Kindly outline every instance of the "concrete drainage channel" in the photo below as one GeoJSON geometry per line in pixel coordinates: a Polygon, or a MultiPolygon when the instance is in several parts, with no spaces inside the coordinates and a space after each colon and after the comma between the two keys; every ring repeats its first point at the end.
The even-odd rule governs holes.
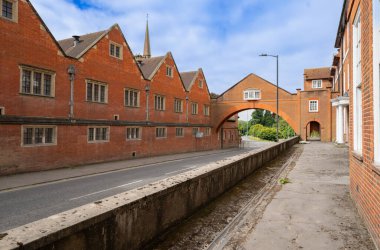
{"type": "Polygon", "coordinates": [[[303,149],[303,145],[297,145],[272,161],[264,165],[234,187],[198,211],[188,219],[159,238],[155,243],[145,248],[148,249],[163,250],[169,249],[173,250],[192,249],[240,249],[247,233],[255,227],[255,223],[260,219],[266,207],[270,202],[272,198],[281,187],[279,180],[284,180],[287,175],[293,168],[303,149]]]}
{"type": "Polygon", "coordinates": [[[0,238],[0,249],[132,249],[139,249],[148,244],[164,233],[225,192],[250,175],[257,169],[290,148],[300,140],[296,137],[258,151],[247,153],[221,161],[163,180],[89,204],[4,232],[0,238]]]}

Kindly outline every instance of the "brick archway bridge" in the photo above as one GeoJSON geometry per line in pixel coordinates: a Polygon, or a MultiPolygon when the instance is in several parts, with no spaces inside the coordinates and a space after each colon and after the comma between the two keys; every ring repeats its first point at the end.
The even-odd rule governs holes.
{"type": "MultiPolygon", "coordinates": [[[[231,116],[239,112],[250,109],[264,109],[276,113],[276,85],[273,84],[254,74],[250,74],[222,94],[216,99],[214,99],[212,104],[213,120],[213,125],[217,132],[219,131],[223,123],[231,116]]],[[[279,87],[279,116],[283,118],[294,130],[298,134],[302,134],[300,120],[300,94],[293,94],[279,87]]]]}

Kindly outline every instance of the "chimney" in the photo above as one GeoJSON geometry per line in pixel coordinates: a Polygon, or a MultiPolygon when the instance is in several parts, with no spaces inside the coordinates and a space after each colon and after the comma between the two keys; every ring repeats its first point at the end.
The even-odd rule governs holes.
{"type": "Polygon", "coordinates": [[[76,35],[75,35],[71,37],[75,38],[74,39],[74,43],[73,46],[75,47],[80,41],[80,36],[76,35]]]}
{"type": "Polygon", "coordinates": [[[142,57],[139,53],[138,55],[135,55],[135,59],[138,64],[141,65],[142,65],[143,59],[143,55],[142,57]]]}

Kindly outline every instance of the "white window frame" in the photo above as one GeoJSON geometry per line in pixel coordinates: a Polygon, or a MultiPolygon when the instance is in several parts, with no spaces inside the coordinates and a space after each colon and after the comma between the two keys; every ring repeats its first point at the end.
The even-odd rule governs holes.
{"type": "Polygon", "coordinates": [[[131,107],[136,108],[140,107],[140,91],[135,89],[125,88],[124,91],[124,105],[127,107],[131,107]],[[131,100],[131,94],[130,96],[131,91],[132,93],[136,93],[136,97],[134,96],[133,95],[131,100]],[[127,95],[128,97],[128,102],[127,99],[127,95]],[[127,94],[128,92],[128,96],[127,94]],[[136,106],[135,104],[136,102],[136,106]]]}
{"type": "Polygon", "coordinates": [[[41,125],[22,125],[21,128],[21,146],[24,147],[31,147],[48,146],[52,146],[57,145],[57,126],[41,125]],[[32,141],[30,144],[24,142],[24,130],[26,129],[32,129],[32,141]],[[36,138],[36,129],[42,129],[43,131],[42,138],[42,142],[38,143],[35,142],[36,138]],[[53,129],[52,142],[46,142],[46,129],[53,129]]]}
{"type": "Polygon", "coordinates": [[[85,82],[86,82],[86,86],[85,84],[86,90],[86,101],[89,102],[96,103],[107,104],[108,102],[108,84],[101,82],[87,79],[85,82]],[[102,86],[105,87],[104,97],[104,101],[101,101],[101,88],[102,86]],[[89,100],[88,89],[88,85],[90,84],[92,85],[91,90],[91,100],[89,100]],[[98,98],[95,98],[95,86],[99,86],[98,98]]]}
{"type": "Polygon", "coordinates": [[[183,100],[178,98],[175,98],[174,101],[174,112],[177,113],[183,113],[183,100]]]}
{"type": "Polygon", "coordinates": [[[196,136],[197,133],[200,132],[200,128],[198,127],[193,127],[192,130],[192,135],[196,136]]]}
{"type": "Polygon", "coordinates": [[[373,103],[374,135],[374,163],[376,167],[380,168],[380,43],[380,0],[373,0],[373,60],[373,103]]]}
{"type": "Polygon", "coordinates": [[[211,128],[210,127],[206,127],[205,130],[204,135],[207,136],[211,136],[211,128]]]}
{"type": "Polygon", "coordinates": [[[156,134],[156,139],[163,139],[167,138],[167,128],[165,127],[156,127],[155,136],[156,134]],[[163,134],[162,132],[163,130],[163,134]]]}
{"type": "Polygon", "coordinates": [[[357,154],[362,155],[362,95],[361,86],[362,82],[361,67],[361,32],[362,34],[361,27],[361,16],[360,7],[359,7],[355,16],[353,27],[353,33],[352,31],[353,37],[353,86],[352,90],[353,96],[353,135],[354,139],[353,142],[354,146],[353,149],[357,154]]]}
{"type": "Polygon", "coordinates": [[[323,80],[319,79],[317,80],[312,80],[312,88],[315,89],[319,89],[323,88],[323,80]]]}
{"type": "Polygon", "coordinates": [[[309,111],[310,113],[314,113],[319,112],[319,101],[317,100],[309,100],[309,111]]]}
{"type": "Polygon", "coordinates": [[[198,113],[198,103],[192,102],[191,105],[191,114],[193,115],[197,115],[198,113]]]}
{"type": "Polygon", "coordinates": [[[166,76],[171,77],[169,78],[173,78],[173,67],[168,65],[166,65],[166,76]]]}
{"type": "Polygon", "coordinates": [[[206,103],[203,108],[204,115],[206,116],[210,116],[210,105],[206,105],[206,103]]]}
{"type": "Polygon", "coordinates": [[[5,0],[6,1],[12,3],[12,18],[4,17],[3,14],[3,0],[1,0],[0,3],[0,16],[1,18],[9,21],[18,22],[18,1],[16,0],[5,0]]]}
{"type": "Polygon", "coordinates": [[[108,126],[89,126],[87,129],[87,142],[90,143],[100,143],[109,142],[110,140],[110,127],[108,126]],[[106,129],[106,139],[97,139],[96,137],[97,129],[106,129]],[[90,132],[91,130],[93,134],[91,135],[90,136],[90,132]]]}
{"type": "Polygon", "coordinates": [[[255,89],[248,89],[243,92],[243,99],[246,100],[260,100],[261,98],[261,90],[255,89]]]}
{"type": "Polygon", "coordinates": [[[109,55],[112,57],[122,60],[123,58],[123,47],[122,45],[112,41],[110,41],[109,44],[109,55]],[[116,48],[120,49],[119,50],[119,56],[116,55],[116,48]],[[113,53],[112,50],[112,45],[114,48],[113,53]]]}
{"type": "Polygon", "coordinates": [[[165,111],[166,105],[166,100],[165,96],[161,95],[155,95],[154,98],[154,107],[156,111],[165,111]]]}
{"type": "Polygon", "coordinates": [[[3,115],[5,115],[5,107],[0,106],[0,116],[3,115]]]}
{"type": "Polygon", "coordinates": [[[176,132],[176,137],[184,137],[184,128],[182,127],[177,127],[175,128],[176,132]],[[181,133],[177,133],[180,132],[181,131],[181,133]]]}
{"type": "Polygon", "coordinates": [[[19,66],[20,72],[20,86],[19,93],[23,95],[30,95],[44,97],[55,97],[55,81],[56,73],[52,71],[43,69],[36,68],[29,66],[21,65],[19,66]],[[24,71],[29,71],[30,73],[30,81],[29,92],[24,91],[23,86],[23,76],[24,71]],[[35,93],[34,86],[34,82],[36,73],[41,74],[41,85],[40,89],[41,89],[40,93],[35,93]],[[45,80],[47,74],[51,77],[50,82],[50,95],[45,95],[45,80]]]}
{"type": "Polygon", "coordinates": [[[133,140],[141,140],[142,134],[142,128],[140,127],[127,127],[126,130],[126,140],[130,141],[133,140]]]}

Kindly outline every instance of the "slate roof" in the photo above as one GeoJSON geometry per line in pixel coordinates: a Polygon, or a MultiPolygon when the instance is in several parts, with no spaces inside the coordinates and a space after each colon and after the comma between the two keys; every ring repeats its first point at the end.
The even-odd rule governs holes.
{"type": "Polygon", "coordinates": [[[180,74],[184,85],[187,91],[190,91],[191,86],[195,79],[197,75],[198,71],[193,71],[189,72],[181,72],[180,74]]]}
{"type": "Polygon", "coordinates": [[[305,69],[304,72],[305,78],[306,80],[319,79],[326,79],[331,78],[331,68],[329,67],[325,67],[323,68],[305,69]]]}
{"type": "Polygon", "coordinates": [[[166,56],[158,56],[160,57],[143,58],[139,64],[138,64],[142,72],[145,79],[151,79],[156,71],[166,56]]]}
{"type": "Polygon", "coordinates": [[[58,41],[59,44],[65,53],[67,55],[78,59],[79,58],[89,49],[97,43],[103,36],[107,34],[109,30],[103,30],[105,31],[101,31],[88,34],[80,36],[79,41],[80,41],[75,47],[74,44],[74,38],[70,38],[58,41]]]}

